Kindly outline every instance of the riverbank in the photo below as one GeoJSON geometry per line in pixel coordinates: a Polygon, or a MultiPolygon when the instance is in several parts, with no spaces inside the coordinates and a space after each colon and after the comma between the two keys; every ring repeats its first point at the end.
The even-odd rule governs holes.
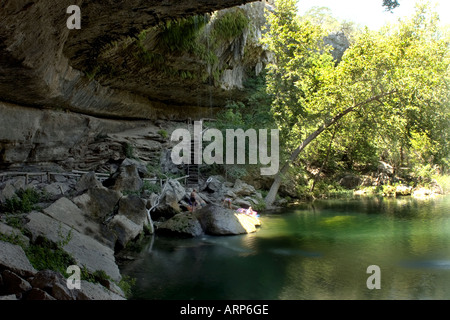
{"type": "Polygon", "coordinates": [[[336,199],[318,200],[287,208],[280,212],[266,212],[261,215],[262,228],[256,233],[230,237],[218,237],[206,236],[184,239],[159,236],[152,237],[136,255],[134,260],[121,266],[122,274],[139,279],[132,291],[131,299],[144,300],[237,300],[399,300],[448,299],[448,262],[450,258],[450,196],[439,196],[426,201],[408,197],[363,197],[348,199],[336,199]],[[372,275],[367,273],[367,267],[377,265],[381,270],[381,290],[369,290],[366,285],[367,279],[372,275]]]}
{"type": "Polygon", "coordinates": [[[160,179],[153,177],[139,161],[126,158],[111,176],[98,175],[92,172],[33,174],[25,172],[4,174],[0,189],[0,240],[2,245],[11,248],[10,260],[0,260],[0,297],[20,299],[102,299],[125,299],[133,280],[121,277],[117,261],[124,258],[128,248],[138,247],[143,238],[156,232],[178,237],[197,237],[203,234],[216,235],[242,234],[255,232],[260,223],[257,218],[241,213],[236,213],[234,209],[244,206],[256,206],[263,201],[261,194],[252,186],[239,180],[229,183],[219,176],[210,177],[202,183],[197,193],[198,208],[193,213],[189,200],[193,188],[183,186],[180,179],[172,178],[160,179]],[[78,266],[81,270],[82,287],[90,289],[90,293],[73,293],[63,282],[72,274],[66,269],[72,265],[78,266]],[[44,285],[34,286],[32,279],[45,275],[44,285]],[[56,287],[64,287],[65,294],[60,296],[52,291],[56,287]],[[231,209],[223,204],[224,197],[232,198],[231,209]],[[25,274],[20,266],[24,262],[27,267],[25,274]]]}
{"type": "MultiPolygon", "coordinates": [[[[190,198],[193,188],[185,186],[186,180],[183,176],[170,178],[134,159],[124,159],[113,174],[96,174],[92,172],[51,172],[45,173],[20,172],[4,174],[0,186],[0,242],[6,248],[10,244],[12,261],[0,261],[0,297],[21,299],[126,299],[134,280],[122,277],[119,265],[134,259],[131,251],[138,250],[147,236],[158,234],[179,238],[200,238],[205,235],[222,236],[255,233],[260,225],[259,219],[240,213],[236,213],[236,209],[252,207],[255,211],[269,212],[264,203],[264,191],[260,191],[250,184],[238,179],[231,183],[218,174],[199,181],[199,186],[196,191],[197,208],[193,213],[190,198]],[[80,266],[83,286],[89,289],[89,293],[70,291],[64,282],[72,274],[67,271],[69,265],[80,266]],[[34,285],[33,277],[43,278],[42,284],[34,285]],[[61,295],[52,289],[61,287],[65,289],[61,295]],[[22,262],[27,266],[21,270],[22,262]]],[[[395,197],[406,196],[427,198],[446,193],[448,187],[442,187],[434,180],[430,180],[426,189],[424,184],[407,185],[400,182],[393,185],[389,183],[372,186],[359,185],[352,189],[344,187],[346,179],[340,179],[338,192],[320,194],[306,200],[346,197],[365,197],[376,196],[395,197]]],[[[276,203],[280,208],[295,205],[295,199],[279,197],[276,203]]]]}

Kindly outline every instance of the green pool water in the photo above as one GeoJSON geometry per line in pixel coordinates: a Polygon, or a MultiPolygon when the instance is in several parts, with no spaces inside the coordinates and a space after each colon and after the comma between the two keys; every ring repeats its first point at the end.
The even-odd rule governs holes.
{"type": "Polygon", "coordinates": [[[193,239],[178,239],[156,236],[151,239],[140,254],[138,259],[121,267],[122,274],[136,278],[132,299],[277,299],[287,300],[346,299],[450,299],[450,196],[425,200],[415,200],[411,198],[387,199],[383,198],[318,201],[282,211],[261,214],[262,226],[255,234],[223,237],[205,236],[193,239]],[[378,266],[380,271],[380,289],[368,289],[366,280],[373,274],[367,273],[367,268],[372,265],[378,266]]]}

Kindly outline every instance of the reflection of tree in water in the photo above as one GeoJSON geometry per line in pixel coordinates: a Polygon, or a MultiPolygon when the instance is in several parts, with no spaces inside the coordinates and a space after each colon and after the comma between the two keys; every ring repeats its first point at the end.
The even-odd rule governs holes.
{"type": "Polygon", "coordinates": [[[402,199],[378,199],[334,202],[314,202],[314,212],[308,206],[293,209],[283,214],[263,214],[261,230],[253,234],[227,237],[216,237],[206,236],[194,239],[173,239],[156,236],[151,252],[144,252],[141,259],[134,262],[127,274],[137,278],[139,298],[158,299],[429,299],[448,299],[450,295],[450,268],[450,234],[449,201],[425,203],[402,199]],[[365,284],[369,276],[366,272],[368,265],[378,265],[381,269],[381,290],[368,290],[365,284]]]}

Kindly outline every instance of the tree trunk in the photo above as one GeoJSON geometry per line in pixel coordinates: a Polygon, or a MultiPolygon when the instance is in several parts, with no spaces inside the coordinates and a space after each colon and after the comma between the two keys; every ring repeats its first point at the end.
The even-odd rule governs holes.
{"type": "Polygon", "coordinates": [[[313,192],[317,181],[318,180],[323,169],[328,161],[334,139],[338,126],[335,126],[332,137],[331,136],[330,142],[328,146],[327,153],[325,158],[318,172],[314,177],[312,185],[310,189],[310,192],[313,192]]]}
{"type": "Polygon", "coordinates": [[[371,98],[365,101],[353,106],[346,109],[334,117],[330,120],[324,123],[315,131],[308,136],[292,154],[288,161],[284,165],[281,169],[276,175],[273,182],[268,194],[265,199],[266,207],[271,207],[276,198],[277,193],[282,181],[283,176],[287,173],[291,163],[294,161],[307,145],[311,142],[325,130],[336,123],[342,118],[349,113],[355,110],[359,107],[384,97],[392,94],[396,92],[396,90],[390,92],[371,97],[371,98]]]}

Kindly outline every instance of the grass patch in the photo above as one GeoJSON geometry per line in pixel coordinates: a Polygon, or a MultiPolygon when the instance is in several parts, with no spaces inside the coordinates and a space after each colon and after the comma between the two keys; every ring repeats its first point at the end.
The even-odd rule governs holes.
{"type": "Polygon", "coordinates": [[[14,196],[10,199],[6,199],[4,203],[0,205],[0,211],[7,213],[28,213],[39,208],[37,205],[43,197],[44,195],[40,192],[34,189],[30,188],[28,189],[22,189],[18,190],[14,196]]]}
{"type": "Polygon", "coordinates": [[[37,244],[32,244],[24,250],[29,260],[35,269],[39,270],[43,270],[48,269],[59,272],[67,278],[69,276],[66,271],[68,266],[76,264],[75,259],[61,248],[45,238],[41,238],[37,244]]]}

